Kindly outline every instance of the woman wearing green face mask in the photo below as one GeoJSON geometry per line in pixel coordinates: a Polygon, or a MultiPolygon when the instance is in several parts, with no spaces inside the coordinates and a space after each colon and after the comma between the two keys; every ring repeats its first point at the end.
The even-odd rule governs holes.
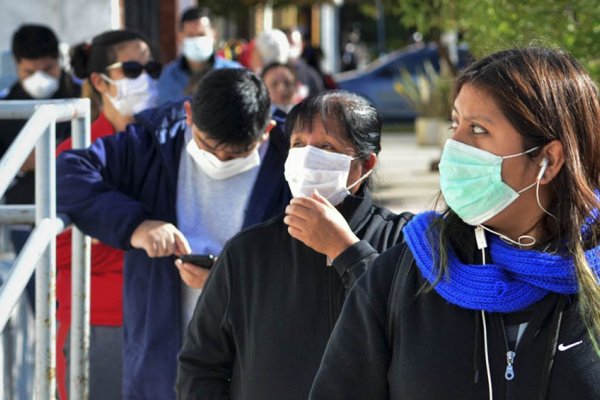
{"type": "Polygon", "coordinates": [[[453,135],[445,147],[440,164],[440,183],[447,208],[443,213],[429,212],[417,216],[404,228],[404,243],[381,255],[349,294],[345,307],[330,340],[311,392],[311,399],[453,399],[508,398],[527,399],[600,399],[600,94],[597,86],[576,60],[561,51],[539,48],[502,51],[480,60],[467,69],[457,81],[451,128],[453,135]]]}

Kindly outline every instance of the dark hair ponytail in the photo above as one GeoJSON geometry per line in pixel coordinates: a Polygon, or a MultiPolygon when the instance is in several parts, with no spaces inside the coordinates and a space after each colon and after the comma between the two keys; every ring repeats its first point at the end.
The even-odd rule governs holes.
{"type": "Polygon", "coordinates": [[[74,75],[83,80],[89,77],[88,69],[88,65],[90,56],[91,48],[91,44],[84,42],[76,45],[71,48],[70,53],[70,62],[74,75]]]}
{"type": "Polygon", "coordinates": [[[119,47],[122,43],[134,40],[140,40],[147,44],[152,51],[152,47],[145,35],[133,30],[111,30],[103,33],[94,37],[91,44],[83,43],[74,46],[71,52],[71,64],[76,76],[82,79],[88,78],[90,74],[94,72],[101,73],[105,72],[106,68],[116,62],[116,53],[119,47]]]}

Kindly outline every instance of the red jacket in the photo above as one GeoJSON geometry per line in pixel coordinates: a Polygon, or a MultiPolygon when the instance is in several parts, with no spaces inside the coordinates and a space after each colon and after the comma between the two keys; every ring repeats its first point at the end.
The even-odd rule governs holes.
{"type": "MultiPolygon", "coordinates": [[[[115,249],[98,241],[94,241],[92,248],[91,264],[92,268],[91,285],[91,325],[122,326],[122,289],[123,251],[115,249]]],[[[57,300],[59,304],[57,312],[57,319],[61,324],[70,325],[71,297],[71,231],[70,229],[57,236],[57,300]]],[[[115,130],[102,112],[91,126],[92,142],[101,137],[114,134],[115,130]]],[[[71,148],[71,139],[69,138],[57,147],[57,155],[63,151],[71,148]]]]}

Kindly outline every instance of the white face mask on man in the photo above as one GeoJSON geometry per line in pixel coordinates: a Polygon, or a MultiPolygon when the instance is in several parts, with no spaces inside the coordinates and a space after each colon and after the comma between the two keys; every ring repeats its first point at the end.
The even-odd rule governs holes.
{"type": "Polygon", "coordinates": [[[29,95],[35,99],[48,99],[59,89],[59,79],[54,77],[43,71],[38,70],[21,82],[23,88],[29,95]]]}
{"type": "Polygon", "coordinates": [[[194,161],[211,179],[218,180],[224,180],[240,174],[260,165],[260,157],[258,151],[258,146],[246,156],[223,161],[213,154],[207,151],[200,149],[192,138],[188,143],[186,149],[187,153],[191,156],[194,161]]]}
{"type": "Polygon", "coordinates": [[[292,193],[293,197],[310,196],[316,190],[334,206],[340,204],[350,193],[350,189],[368,177],[372,171],[371,169],[350,186],[346,187],[351,163],[354,158],[344,154],[329,152],[309,145],[304,147],[290,149],[288,157],[285,163],[285,177],[292,193]]]}
{"type": "Polygon", "coordinates": [[[114,108],[123,116],[131,116],[146,109],[151,108],[156,106],[158,98],[157,87],[157,80],[151,78],[145,71],[136,78],[125,78],[117,80],[113,80],[104,74],[101,75],[104,80],[116,86],[117,90],[116,96],[112,96],[107,92],[107,96],[114,108]]]}
{"type": "Polygon", "coordinates": [[[214,40],[212,36],[198,36],[194,37],[188,37],[183,40],[182,52],[185,57],[189,60],[195,62],[205,62],[210,58],[214,51],[214,40]]]}

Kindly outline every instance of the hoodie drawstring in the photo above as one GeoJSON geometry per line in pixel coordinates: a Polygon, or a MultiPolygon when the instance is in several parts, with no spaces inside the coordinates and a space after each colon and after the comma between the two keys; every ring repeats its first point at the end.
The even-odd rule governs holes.
{"type": "Polygon", "coordinates": [[[479,376],[480,372],[479,367],[479,363],[478,361],[480,357],[480,344],[479,346],[481,331],[481,317],[479,311],[475,311],[475,321],[474,344],[474,352],[473,350],[474,356],[473,362],[474,376],[474,383],[479,383],[479,376]]]}

